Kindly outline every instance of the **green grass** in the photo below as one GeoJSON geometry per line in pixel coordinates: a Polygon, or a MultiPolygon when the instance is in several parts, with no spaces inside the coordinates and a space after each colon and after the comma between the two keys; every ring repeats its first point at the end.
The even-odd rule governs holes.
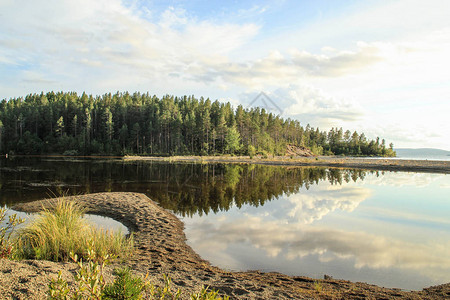
{"type": "Polygon", "coordinates": [[[114,273],[116,277],[113,283],[106,284],[103,290],[103,294],[105,297],[105,299],[141,299],[141,295],[145,289],[146,289],[147,285],[143,279],[137,276],[133,276],[129,268],[123,268],[121,269],[116,269],[114,273]]]}
{"type": "Polygon", "coordinates": [[[68,261],[70,257],[71,252],[81,257],[86,257],[88,249],[92,249],[100,257],[106,254],[114,256],[126,256],[132,253],[133,245],[133,237],[127,238],[121,233],[101,230],[97,229],[84,218],[84,209],[73,201],[68,201],[62,198],[57,201],[55,205],[48,209],[44,208],[30,223],[18,232],[18,245],[16,255],[19,258],[42,259],[56,261],[68,261]]]}

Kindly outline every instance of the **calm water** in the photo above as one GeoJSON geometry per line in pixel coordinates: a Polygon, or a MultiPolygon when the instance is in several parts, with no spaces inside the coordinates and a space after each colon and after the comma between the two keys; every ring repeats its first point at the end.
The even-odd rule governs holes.
{"type": "MultiPolygon", "coordinates": [[[[85,214],[84,217],[91,224],[96,228],[106,230],[123,233],[125,235],[130,233],[127,227],[121,223],[111,218],[97,215],[89,214],[85,214]]],[[[12,209],[8,209],[6,212],[5,218],[2,223],[0,221],[0,226],[6,226],[6,224],[10,215],[16,214],[18,218],[24,219],[24,223],[18,225],[14,227],[14,230],[17,230],[27,225],[31,221],[32,221],[36,214],[32,214],[19,211],[16,211],[12,209]]]]}
{"type": "Polygon", "coordinates": [[[321,278],[325,274],[338,278],[406,289],[417,289],[450,281],[450,176],[437,174],[379,172],[317,168],[289,168],[272,166],[177,164],[142,162],[125,162],[117,160],[42,159],[1,159],[0,164],[0,205],[10,206],[14,203],[34,200],[63,192],[74,194],[105,191],[125,191],[142,192],[179,216],[185,223],[188,242],[202,257],[223,268],[231,270],[255,269],[321,278]]]}

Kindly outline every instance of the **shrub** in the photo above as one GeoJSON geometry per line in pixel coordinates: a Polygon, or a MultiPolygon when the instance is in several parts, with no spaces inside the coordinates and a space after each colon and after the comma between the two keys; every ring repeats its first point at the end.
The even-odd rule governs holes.
{"type": "Polygon", "coordinates": [[[18,250],[17,254],[19,258],[43,259],[57,261],[68,261],[71,252],[81,257],[87,257],[90,247],[100,257],[107,254],[114,255],[122,255],[127,256],[132,252],[133,246],[133,239],[124,237],[121,232],[115,232],[98,230],[85,219],[83,218],[84,210],[73,201],[66,201],[61,197],[54,206],[49,209],[43,209],[34,220],[24,228],[19,231],[18,238],[18,250]]]}
{"type": "Polygon", "coordinates": [[[103,292],[105,299],[141,299],[142,292],[146,289],[147,285],[142,278],[132,275],[130,268],[124,268],[120,269],[116,269],[114,273],[117,277],[112,284],[108,284],[104,287],[103,292]]]}
{"type": "Polygon", "coordinates": [[[77,150],[67,150],[63,152],[63,155],[66,156],[77,156],[79,154],[77,150]]]}
{"type": "Polygon", "coordinates": [[[252,157],[256,155],[256,148],[252,145],[248,145],[248,147],[247,151],[249,156],[252,157]]]}
{"type": "Polygon", "coordinates": [[[269,155],[270,154],[266,151],[264,150],[260,153],[262,153],[262,157],[265,159],[267,159],[269,155]]]}

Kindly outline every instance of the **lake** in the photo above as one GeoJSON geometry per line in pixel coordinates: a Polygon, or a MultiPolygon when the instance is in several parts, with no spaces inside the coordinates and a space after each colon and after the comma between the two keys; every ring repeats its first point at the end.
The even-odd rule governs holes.
{"type": "Polygon", "coordinates": [[[183,219],[188,244],[205,259],[226,270],[249,270],[276,271],[292,275],[303,275],[320,279],[326,274],[335,278],[372,283],[381,286],[415,290],[432,285],[450,282],[450,176],[439,174],[363,171],[363,170],[245,165],[174,163],[136,161],[132,162],[115,159],[39,158],[2,158],[0,162],[0,204],[8,206],[64,193],[69,195],[95,192],[114,191],[142,192],[183,219]]]}

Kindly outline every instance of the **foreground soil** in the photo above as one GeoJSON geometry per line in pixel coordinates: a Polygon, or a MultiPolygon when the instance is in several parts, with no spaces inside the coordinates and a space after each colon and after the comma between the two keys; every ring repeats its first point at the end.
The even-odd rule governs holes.
{"type": "Polygon", "coordinates": [[[179,162],[219,163],[243,163],[286,166],[316,166],[336,168],[352,168],[378,170],[393,171],[427,172],[449,174],[450,172],[450,161],[416,160],[407,160],[391,158],[370,158],[348,157],[325,156],[315,157],[292,157],[281,156],[269,158],[256,157],[252,158],[245,156],[236,157],[230,156],[184,156],[162,157],[138,156],[126,156],[122,159],[131,161],[136,160],[179,162]]]}
{"type": "MultiPolygon", "coordinates": [[[[119,266],[128,266],[137,274],[144,275],[148,273],[150,281],[156,284],[162,284],[163,274],[168,274],[173,280],[173,287],[183,289],[183,299],[188,299],[190,293],[199,291],[202,285],[218,290],[234,299],[450,299],[450,283],[425,289],[421,291],[406,292],[398,289],[383,288],[378,286],[333,279],[315,279],[299,276],[289,276],[278,273],[264,273],[256,271],[242,272],[229,272],[210,265],[207,261],[201,259],[185,242],[186,238],[183,232],[183,223],[171,213],[163,209],[143,194],[131,193],[100,193],[72,197],[68,197],[83,205],[89,213],[110,217],[124,224],[134,235],[138,251],[130,258],[117,262],[106,269],[106,278],[111,280],[111,270],[119,266]]],[[[0,299],[45,299],[49,281],[61,271],[64,278],[73,283],[73,275],[77,269],[76,264],[29,260],[23,261],[11,261],[3,259],[0,262],[0,299]]],[[[13,209],[29,212],[36,212],[55,201],[50,199],[16,205],[13,209]]]]}

